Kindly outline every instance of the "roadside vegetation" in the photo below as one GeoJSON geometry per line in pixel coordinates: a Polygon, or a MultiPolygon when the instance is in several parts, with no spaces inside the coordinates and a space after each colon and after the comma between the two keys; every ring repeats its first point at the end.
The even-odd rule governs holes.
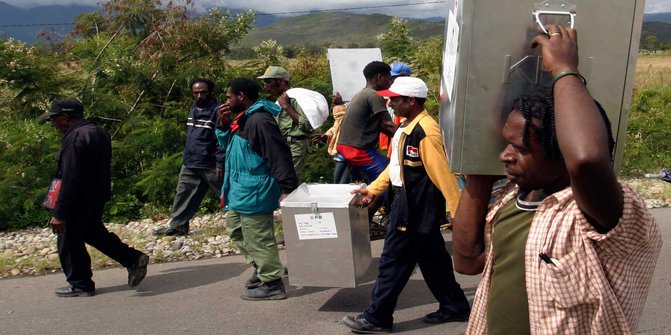
{"type": "MultiPolygon", "coordinates": [[[[49,102],[55,98],[72,97],[84,102],[88,117],[105,127],[113,137],[113,197],[105,211],[104,221],[124,223],[145,218],[156,220],[165,219],[173,197],[185,138],[184,118],[191,103],[188,81],[195,77],[208,77],[216,82],[215,97],[221,101],[226,82],[238,76],[257,76],[269,64],[285,66],[293,76],[292,86],[313,89],[328,97],[332,94],[329,68],[326,57],[327,45],[305,49],[291,47],[291,59],[285,47],[272,40],[263,41],[253,48],[253,55],[247,60],[232,59],[240,43],[253,27],[253,12],[232,16],[228,12],[215,10],[196,17],[191,6],[171,4],[162,7],[159,0],[114,0],[104,3],[100,12],[80,15],[69,36],[44,34],[40,45],[30,46],[10,39],[0,40],[0,205],[0,232],[30,227],[45,227],[50,215],[39,206],[50,180],[57,173],[54,159],[59,147],[60,136],[49,125],[38,123],[36,117],[48,108],[49,102]]],[[[637,177],[671,166],[671,90],[669,86],[671,56],[656,56],[654,65],[641,67],[640,63],[654,56],[640,57],[622,174],[627,177],[637,177]]],[[[427,106],[431,114],[437,115],[439,78],[443,47],[440,38],[412,39],[406,20],[394,17],[385,32],[375,37],[387,62],[402,60],[410,64],[415,74],[428,82],[430,90],[427,106]]],[[[323,144],[313,144],[302,180],[309,182],[331,179],[333,166],[323,144]]],[[[217,211],[217,201],[207,198],[201,214],[217,211]]],[[[327,129],[332,123],[329,119],[317,132],[327,129]]]]}
{"type": "Polygon", "coordinates": [[[629,177],[640,177],[647,173],[656,173],[663,168],[671,168],[671,53],[653,55],[641,55],[638,60],[632,105],[627,132],[624,157],[622,167],[622,175],[629,177]]]}

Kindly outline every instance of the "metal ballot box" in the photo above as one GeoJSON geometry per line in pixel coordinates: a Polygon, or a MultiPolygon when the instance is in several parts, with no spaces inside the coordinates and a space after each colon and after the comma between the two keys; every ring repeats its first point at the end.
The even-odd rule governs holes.
{"type": "Polygon", "coordinates": [[[644,0],[613,1],[609,0],[529,0],[483,1],[448,0],[441,91],[440,123],[450,164],[454,172],[465,174],[502,174],[502,166],[497,157],[504,146],[500,133],[501,126],[511,108],[512,101],[531,85],[552,86],[553,80],[543,66],[540,51],[530,47],[531,41],[545,24],[560,24],[577,29],[580,61],[579,70],[586,79],[589,91],[603,106],[609,117],[616,142],[615,171],[619,171],[624,147],[644,6],[644,0]]]}
{"type": "Polygon", "coordinates": [[[286,247],[289,284],[297,286],[334,287],[354,287],[365,281],[366,275],[371,263],[371,254],[367,208],[361,206],[361,196],[351,194],[352,190],[362,188],[362,185],[344,184],[307,184],[303,183],[281,202],[283,228],[286,247]]]}

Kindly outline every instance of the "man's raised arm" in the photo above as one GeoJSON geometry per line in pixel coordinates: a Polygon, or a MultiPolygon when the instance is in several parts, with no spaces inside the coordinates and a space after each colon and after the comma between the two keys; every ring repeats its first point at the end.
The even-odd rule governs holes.
{"type": "Polygon", "coordinates": [[[542,54],[545,67],[555,79],[553,92],[555,112],[555,123],[558,143],[565,162],[574,196],[580,209],[588,218],[593,227],[603,234],[615,227],[622,213],[623,195],[613,170],[611,154],[609,150],[609,133],[604,119],[586,87],[582,77],[577,75],[578,63],[578,55],[577,34],[575,30],[559,26],[551,25],[547,27],[549,34],[538,35],[533,41],[534,46],[538,45],[542,46],[542,54]]]}

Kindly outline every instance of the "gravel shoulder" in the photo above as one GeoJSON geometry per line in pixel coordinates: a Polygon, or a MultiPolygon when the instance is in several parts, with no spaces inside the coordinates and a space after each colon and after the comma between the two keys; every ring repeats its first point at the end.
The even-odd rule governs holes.
{"type": "MultiPolygon", "coordinates": [[[[111,223],[107,224],[108,229],[116,234],[126,243],[148,254],[152,263],[183,261],[223,257],[240,253],[227,236],[225,230],[226,213],[218,212],[194,218],[190,223],[191,233],[185,237],[155,237],[152,230],[167,224],[167,218],[155,221],[150,219],[130,222],[126,224],[111,223]]],[[[49,228],[34,228],[9,232],[0,232],[0,278],[43,275],[60,271],[61,269],[56,250],[56,239],[49,228]]],[[[645,179],[622,180],[644,198],[649,208],[671,207],[671,184],[659,180],[645,179]]],[[[88,247],[92,260],[93,270],[120,266],[115,262],[93,248],[88,247]]],[[[280,210],[275,213],[275,221],[280,222],[280,210]]]]}

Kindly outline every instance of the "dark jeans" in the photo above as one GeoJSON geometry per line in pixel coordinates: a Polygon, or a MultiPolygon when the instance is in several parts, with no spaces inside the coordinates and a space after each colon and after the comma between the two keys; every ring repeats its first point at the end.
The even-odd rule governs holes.
{"type": "Polygon", "coordinates": [[[360,174],[355,174],[350,165],[346,162],[344,157],[340,154],[336,154],[336,156],[332,158],[335,162],[335,169],[333,172],[333,184],[348,184],[363,181],[365,178],[360,174]]]}
{"type": "Polygon", "coordinates": [[[334,184],[348,184],[353,182],[351,174],[349,165],[339,153],[334,158],[335,163],[334,176],[334,184]]]}
{"type": "Polygon", "coordinates": [[[180,171],[179,178],[171,215],[170,226],[172,228],[188,225],[189,221],[197,212],[203,199],[207,193],[208,189],[212,189],[219,198],[221,190],[222,181],[218,180],[217,174],[214,169],[187,168],[183,165],[180,171]]]}
{"type": "Polygon", "coordinates": [[[82,206],[81,210],[66,220],[66,233],[57,237],[57,244],[59,257],[67,282],[75,287],[87,290],[95,290],[95,285],[92,279],[91,260],[84,244],[89,244],[104,254],[118,262],[125,267],[131,266],[142,253],[135,249],[130,247],[122,242],[117,235],[108,231],[102,222],[102,213],[104,205],[96,206],[82,206]]]}
{"type": "Polygon", "coordinates": [[[395,210],[398,205],[399,197],[395,196],[393,201],[390,216],[391,222],[384,243],[382,254],[380,258],[379,271],[373,291],[370,305],[364,313],[365,318],[376,325],[384,327],[391,327],[393,323],[393,313],[397,303],[398,297],[407,283],[416,265],[418,264],[427,285],[439,304],[439,309],[456,313],[469,310],[470,306],[464,292],[456,281],[451,258],[445,247],[445,242],[437,224],[435,229],[428,233],[420,233],[397,230],[395,210]]]}

